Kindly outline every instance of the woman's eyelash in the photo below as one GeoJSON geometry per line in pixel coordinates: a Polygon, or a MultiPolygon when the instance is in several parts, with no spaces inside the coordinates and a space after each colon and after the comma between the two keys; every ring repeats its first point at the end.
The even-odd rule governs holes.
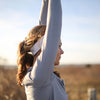
{"type": "Polygon", "coordinates": [[[58,46],[61,48],[61,45],[58,46]]]}

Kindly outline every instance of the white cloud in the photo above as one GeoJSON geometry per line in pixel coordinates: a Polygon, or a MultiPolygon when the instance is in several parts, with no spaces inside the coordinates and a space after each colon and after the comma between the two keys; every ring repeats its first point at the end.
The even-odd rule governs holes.
{"type": "Polygon", "coordinates": [[[88,17],[84,17],[76,16],[78,17],[72,16],[74,17],[64,17],[63,19],[63,23],[69,24],[78,23],[87,24],[91,24],[100,25],[100,17],[98,16],[91,17],[93,16],[88,17]]]}
{"type": "Polygon", "coordinates": [[[26,33],[27,34],[30,29],[38,23],[37,19],[34,18],[33,20],[32,16],[28,16],[27,14],[13,11],[12,10],[8,16],[7,15],[6,13],[2,14],[5,16],[7,16],[7,18],[3,18],[3,17],[4,16],[0,17],[0,35],[7,35],[7,33],[9,37],[12,36],[10,37],[15,36],[19,36],[19,38],[21,34],[23,37],[26,33]]]}
{"type": "MultiPolygon", "coordinates": [[[[29,16],[24,13],[20,13],[12,11],[11,11],[9,16],[6,17],[8,18],[3,18],[1,15],[0,20],[0,48],[1,46],[0,52],[0,56],[4,58],[6,58],[10,61],[9,62],[7,62],[11,64],[16,63],[16,54],[19,41],[22,41],[26,36],[31,28],[35,26],[38,20],[37,19],[33,19],[32,16],[29,16]]],[[[6,15],[5,12],[3,15],[7,16],[6,15]]]]}
{"type": "Polygon", "coordinates": [[[71,42],[69,43],[63,42],[62,48],[63,48],[65,52],[64,51],[64,55],[62,55],[61,63],[70,64],[72,64],[77,63],[75,64],[80,63],[78,64],[85,63],[99,63],[100,61],[100,52],[99,54],[100,50],[100,44],[98,43],[99,44],[87,43],[75,43],[71,42]]]}

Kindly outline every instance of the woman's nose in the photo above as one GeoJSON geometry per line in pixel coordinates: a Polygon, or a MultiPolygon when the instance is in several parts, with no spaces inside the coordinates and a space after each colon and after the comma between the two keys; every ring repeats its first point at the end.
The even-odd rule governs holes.
{"type": "Polygon", "coordinates": [[[64,52],[61,48],[61,54],[64,54],[64,52]]]}

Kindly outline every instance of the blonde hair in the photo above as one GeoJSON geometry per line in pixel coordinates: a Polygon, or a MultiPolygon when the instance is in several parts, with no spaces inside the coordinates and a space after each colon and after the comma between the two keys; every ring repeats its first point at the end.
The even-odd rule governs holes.
{"type": "Polygon", "coordinates": [[[27,73],[27,69],[33,65],[34,59],[37,55],[38,51],[35,55],[29,53],[30,51],[30,50],[35,43],[45,34],[46,26],[44,25],[39,25],[35,27],[29,32],[29,33],[27,37],[26,36],[25,40],[19,43],[17,54],[17,61],[18,69],[16,77],[17,78],[17,82],[21,87],[21,84],[26,73],[27,73]]]}

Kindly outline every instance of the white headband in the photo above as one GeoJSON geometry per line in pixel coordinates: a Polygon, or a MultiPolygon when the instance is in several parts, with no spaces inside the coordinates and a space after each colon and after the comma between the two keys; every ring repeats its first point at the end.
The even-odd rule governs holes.
{"type": "Polygon", "coordinates": [[[39,39],[41,40],[39,40],[35,43],[31,49],[32,54],[34,54],[34,55],[41,49],[44,36],[43,36],[39,39]]]}

